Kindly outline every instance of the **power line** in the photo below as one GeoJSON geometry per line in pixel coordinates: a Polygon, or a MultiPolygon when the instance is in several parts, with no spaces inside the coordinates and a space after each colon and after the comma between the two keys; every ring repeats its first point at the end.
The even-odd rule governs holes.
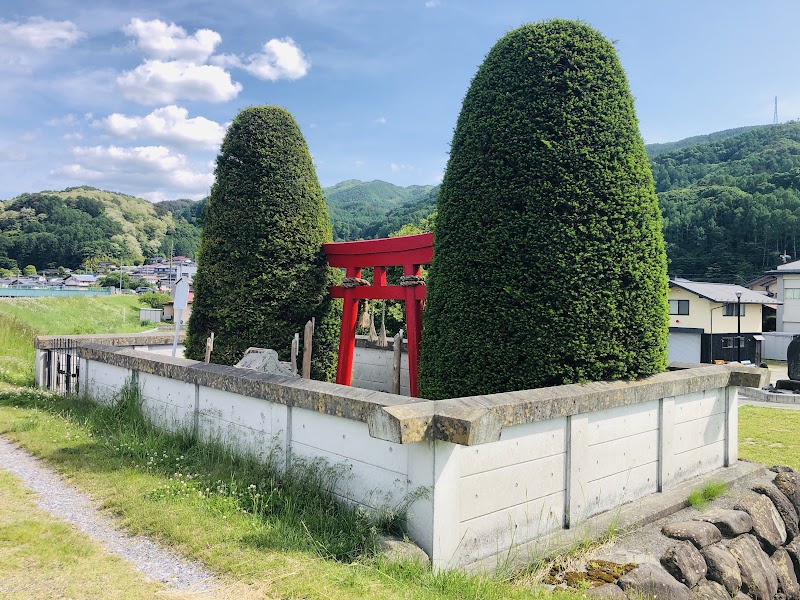
{"type": "Polygon", "coordinates": [[[774,109],[773,124],[777,124],[779,123],[778,116],[778,98],[779,97],[775,96],[774,103],[774,109]]]}

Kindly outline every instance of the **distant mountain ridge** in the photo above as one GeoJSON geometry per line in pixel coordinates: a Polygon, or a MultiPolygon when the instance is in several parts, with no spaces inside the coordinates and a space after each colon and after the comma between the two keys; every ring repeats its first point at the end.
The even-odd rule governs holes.
{"type": "MultiPolygon", "coordinates": [[[[776,265],[784,252],[798,258],[797,233],[800,229],[800,122],[777,125],[736,128],[663,144],[647,145],[662,212],[671,273],[689,278],[739,282],[776,265]]],[[[41,269],[52,264],[74,268],[89,259],[103,257],[124,262],[141,260],[154,254],[195,255],[200,239],[203,211],[208,201],[176,200],[155,204],[127,195],[81,186],[57,192],[49,191],[23,195],[0,204],[0,267],[33,264],[41,269]]],[[[323,189],[336,241],[386,237],[405,225],[418,223],[434,213],[439,186],[399,186],[380,180],[368,181],[348,180],[323,189]]]]}

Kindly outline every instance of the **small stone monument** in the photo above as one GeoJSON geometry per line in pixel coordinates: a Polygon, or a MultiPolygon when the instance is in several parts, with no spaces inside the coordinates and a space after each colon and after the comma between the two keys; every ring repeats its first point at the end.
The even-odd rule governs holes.
{"type": "Polygon", "coordinates": [[[800,337],[797,337],[792,340],[787,349],[787,363],[789,379],[778,380],[775,385],[775,390],[785,390],[794,393],[800,393],[800,337]]]}
{"type": "Polygon", "coordinates": [[[289,363],[281,362],[276,351],[271,349],[251,347],[247,349],[242,359],[234,366],[240,368],[254,369],[260,372],[291,377],[300,377],[293,372],[289,363]]]}

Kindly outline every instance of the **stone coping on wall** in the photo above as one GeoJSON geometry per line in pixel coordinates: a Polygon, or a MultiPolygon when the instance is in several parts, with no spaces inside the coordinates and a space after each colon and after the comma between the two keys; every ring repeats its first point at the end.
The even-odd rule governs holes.
{"type": "MultiPolygon", "coordinates": [[[[174,332],[157,331],[159,332],[148,332],[124,334],[104,334],[49,336],[35,336],[34,341],[34,348],[42,350],[49,350],[62,348],[65,339],[83,344],[88,343],[114,347],[126,346],[130,347],[137,346],[172,345],[174,340],[174,332]]],[[[185,339],[185,331],[180,331],[179,336],[179,342],[183,343],[185,339]]]]}
{"type": "MultiPolygon", "coordinates": [[[[379,350],[387,352],[392,352],[394,347],[394,338],[390,337],[387,340],[388,346],[383,347],[378,344],[377,341],[369,341],[365,335],[357,335],[355,341],[355,346],[359,348],[367,348],[379,350]]],[[[408,349],[408,344],[406,339],[404,337],[402,345],[402,352],[407,353],[408,349]]]]}
{"type": "Polygon", "coordinates": [[[434,440],[442,440],[462,445],[476,445],[500,440],[501,428],[635,404],[728,386],[759,387],[766,384],[769,370],[739,365],[707,365],[664,372],[640,380],[584,383],[436,401],[413,398],[329,383],[262,373],[253,370],[199,362],[183,358],[160,356],[134,350],[117,348],[90,342],[88,337],[80,340],[78,355],[83,358],[225,391],[368,423],[371,437],[402,444],[434,440]]]}

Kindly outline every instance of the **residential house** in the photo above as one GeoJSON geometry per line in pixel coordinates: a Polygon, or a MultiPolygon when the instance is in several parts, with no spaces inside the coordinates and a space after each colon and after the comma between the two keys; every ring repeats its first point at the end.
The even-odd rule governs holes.
{"type": "Polygon", "coordinates": [[[64,286],[73,287],[87,288],[91,286],[96,284],[98,279],[96,275],[83,274],[81,275],[72,275],[65,280],[64,281],[64,286]]]}
{"type": "Polygon", "coordinates": [[[708,363],[718,360],[733,361],[740,360],[760,364],[762,355],[762,309],[765,304],[773,304],[777,301],[763,293],[738,285],[698,282],[677,278],[669,280],[669,362],[701,362],[708,363]]]}
{"type": "Polygon", "coordinates": [[[775,270],[769,271],[764,275],[776,277],[774,287],[776,298],[779,302],[776,315],[776,332],[800,333],[800,260],[779,265],[775,270]]]}

